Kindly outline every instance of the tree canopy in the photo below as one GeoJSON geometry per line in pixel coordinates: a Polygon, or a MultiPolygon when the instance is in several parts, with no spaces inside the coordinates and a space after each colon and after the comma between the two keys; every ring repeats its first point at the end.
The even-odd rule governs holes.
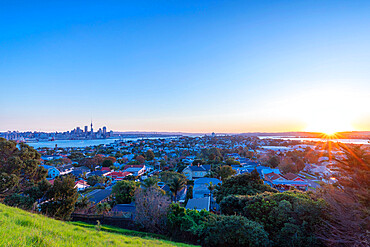
{"type": "Polygon", "coordinates": [[[15,192],[22,192],[46,178],[47,172],[40,164],[40,159],[41,155],[34,149],[26,144],[22,143],[17,144],[15,141],[8,141],[4,138],[0,138],[0,195],[3,196],[9,195],[15,192]]]}
{"type": "Polygon", "coordinates": [[[259,173],[255,170],[250,173],[246,173],[228,178],[221,184],[217,185],[214,194],[218,203],[225,197],[229,195],[254,195],[258,193],[262,193],[266,191],[277,192],[277,191],[269,186],[264,184],[262,179],[260,177],[259,173]]]}
{"type": "Polygon", "coordinates": [[[139,185],[137,182],[133,181],[132,181],[123,180],[118,182],[113,186],[112,191],[112,193],[115,199],[115,202],[118,204],[127,204],[131,203],[134,197],[135,192],[139,185]]]}
{"type": "Polygon", "coordinates": [[[77,202],[78,196],[77,190],[75,187],[75,179],[71,176],[66,176],[62,177],[59,177],[54,180],[54,183],[50,190],[47,193],[47,199],[45,203],[41,205],[42,212],[50,216],[55,218],[64,220],[68,219],[75,208],[75,203],[77,202]]]}

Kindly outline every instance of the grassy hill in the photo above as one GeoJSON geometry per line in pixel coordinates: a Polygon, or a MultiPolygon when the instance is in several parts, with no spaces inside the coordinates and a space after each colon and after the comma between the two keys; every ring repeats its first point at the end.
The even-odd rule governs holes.
{"type": "Polygon", "coordinates": [[[69,222],[64,222],[51,219],[41,215],[34,214],[15,208],[10,207],[0,204],[0,246],[66,246],[70,247],[75,246],[92,246],[96,247],[101,246],[191,246],[182,243],[178,243],[165,240],[164,236],[140,232],[105,226],[102,226],[100,231],[96,230],[93,225],[83,223],[69,222]]]}

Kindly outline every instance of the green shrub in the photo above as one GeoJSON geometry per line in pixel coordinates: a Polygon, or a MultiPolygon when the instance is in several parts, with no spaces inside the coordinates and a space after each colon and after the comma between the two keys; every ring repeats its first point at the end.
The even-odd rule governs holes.
{"type": "Polygon", "coordinates": [[[273,246],[311,246],[320,244],[314,236],[315,228],[320,224],[320,220],[323,214],[324,204],[323,200],[315,200],[307,193],[296,191],[288,191],[283,193],[273,193],[267,192],[251,196],[229,196],[224,198],[220,203],[221,209],[224,214],[231,215],[236,214],[244,216],[253,221],[260,223],[268,233],[273,246]]]}
{"type": "Polygon", "coordinates": [[[272,192],[278,192],[277,190],[272,188],[268,185],[264,184],[263,180],[260,177],[259,173],[255,170],[250,173],[245,173],[241,175],[234,176],[227,179],[221,184],[217,185],[214,194],[217,202],[219,203],[226,197],[230,195],[253,195],[267,191],[272,192]]]}
{"type": "Polygon", "coordinates": [[[199,211],[193,210],[186,210],[185,208],[181,207],[177,204],[171,204],[169,212],[167,218],[167,222],[169,234],[176,239],[188,242],[194,243],[198,243],[201,235],[203,234],[204,230],[207,226],[209,221],[216,216],[204,210],[199,211]]]}
{"type": "Polygon", "coordinates": [[[235,246],[233,247],[242,246],[267,246],[269,243],[268,235],[261,224],[257,223],[246,218],[241,216],[218,216],[215,221],[210,222],[210,223],[204,232],[204,237],[202,241],[204,246],[235,246]]]}
{"type": "Polygon", "coordinates": [[[268,235],[261,224],[252,221],[242,216],[219,216],[204,210],[200,211],[186,209],[181,207],[177,204],[172,204],[168,216],[168,225],[169,233],[173,238],[187,242],[201,244],[205,246],[265,246],[269,244],[268,235]]]}

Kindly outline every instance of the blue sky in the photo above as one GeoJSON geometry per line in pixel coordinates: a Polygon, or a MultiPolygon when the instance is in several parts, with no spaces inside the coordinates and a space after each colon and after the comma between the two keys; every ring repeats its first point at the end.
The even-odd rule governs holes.
{"type": "Polygon", "coordinates": [[[15,130],[41,130],[46,131],[65,130],[89,124],[91,117],[96,127],[105,125],[114,130],[209,132],[291,131],[300,130],[320,131],[320,127],[342,130],[370,130],[370,1],[200,1],[89,1],[76,3],[72,1],[1,1],[0,6],[0,131],[15,130]]]}

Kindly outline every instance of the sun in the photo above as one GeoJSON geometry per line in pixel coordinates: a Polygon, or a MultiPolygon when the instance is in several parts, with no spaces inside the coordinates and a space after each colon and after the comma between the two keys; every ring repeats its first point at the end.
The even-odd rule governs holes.
{"type": "Polygon", "coordinates": [[[333,136],[338,132],[340,131],[325,130],[325,131],[320,132],[324,134],[327,136],[333,136]]]}
{"type": "Polygon", "coordinates": [[[337,87],[330,88],[328,87],[321,88],[316,88],[315,90],[304,92],[297,97],[297,104],[293,105],[291,109],[294,109],[295,116],[302,122],[302,130],[309,132],[314,132],[323,133],[329,137],[339,132],[355,131],[354,124],[360,116],[359,105],[359,100],[358,93],[355,93],[348,89],[337,87]]]}
{"type": "Polygon", "coordinates": [[[347,119],[343,116],[336,116],[338,117],[322,118],[314,118],[307,120],[307,127],[305,131],[310,132],[319,132],[324,134],[330,137],[330,136],[334,136],[337,132],[351,131],[354,129],[353,128],[349,120],[350,119],[347,119]]]}

